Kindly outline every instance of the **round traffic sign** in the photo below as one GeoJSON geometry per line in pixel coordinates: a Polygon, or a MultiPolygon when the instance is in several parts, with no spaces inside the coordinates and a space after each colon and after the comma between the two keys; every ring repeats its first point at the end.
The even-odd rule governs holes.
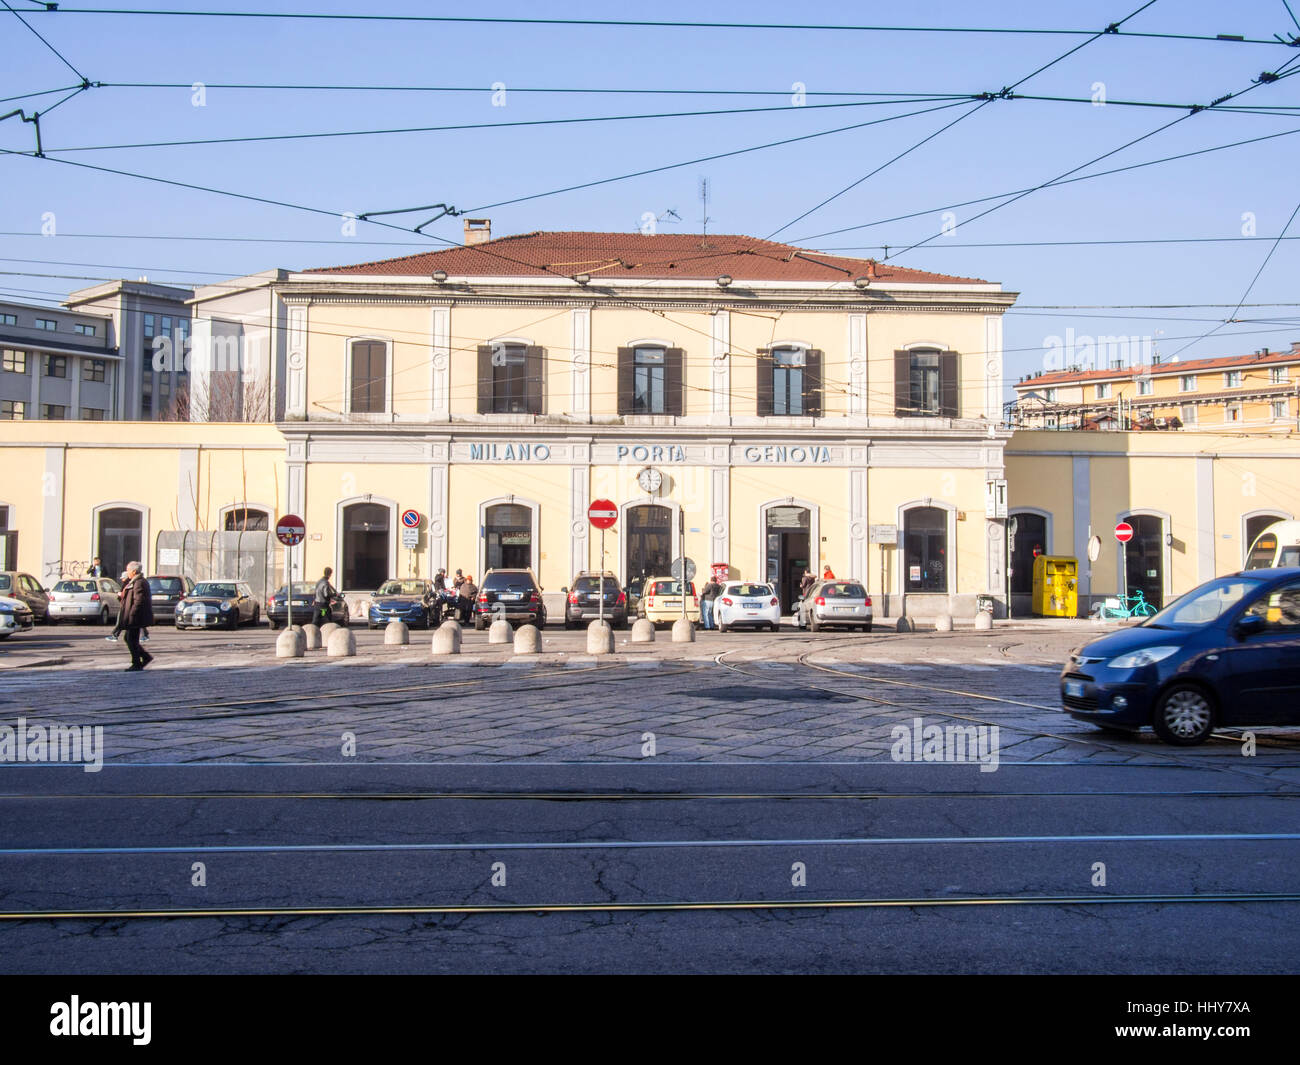
{"type": "Polygon", "coordinates": [[[419,512],[413,509],[407,509],[402,512],[401,519],[403,526],[409,529],[418,529],[421,519],[419,512]]]}
{"type": "Polygon", "coordinates": [[[591,503],[588,510],[588,518],[593,526],[600,529],[609,529],[616,523],[618,516],[618,510],[616,504],[609,500],[599,498],[591,503]]]}
{"type": "Polygon", "coordinates": [[[288,514],[277,519],[276,526],[277,539],[286,546],[294,546],[302,542],[305,536],[305,525],[302,519],[298,515],[288,514]]]}
{"type": "Polygon", "coordinates": [[[688,557],[679,557],[672,562],[671,569],[671,576],[677,580],[693,581],[697,571],[695,562],[688,557]]]}
{"type": "Polygon", "coordinates": [[[1134,534],[1134,529],[1128,522],[1119,522],[1116,526],[1114,531],[1115,539],[1121,543],[1126,543],[1131,540],[1134,534]]]}

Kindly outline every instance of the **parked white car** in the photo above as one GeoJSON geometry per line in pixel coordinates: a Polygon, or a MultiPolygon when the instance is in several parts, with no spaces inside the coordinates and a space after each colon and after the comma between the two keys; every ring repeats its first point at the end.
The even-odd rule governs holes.
{"type": "Polygon", "coordinates": [[[750,582],[725,582],[713,605],[715,623],[720,631],[725,632],[735,627],[750,626],[758,628],[766,627],[774,632],[778,631],[781,618],[780,600],[771,584],[750,582]]]}
{"type": "Polygon", "coordinates": [[[119,613],[121,589],[117,582],[109,578],[61,579],[49,593],[48,619],[51,624],[66,620],[93,622],[97,621],[105,625],[114,623],[119,613]]]}

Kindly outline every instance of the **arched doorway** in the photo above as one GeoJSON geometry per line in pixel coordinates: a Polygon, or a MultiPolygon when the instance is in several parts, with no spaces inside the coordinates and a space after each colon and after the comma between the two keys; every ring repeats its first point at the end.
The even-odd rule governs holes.
{"type": "Polygon", "coordinates": [[[948,512],[941,508],[922,505],[905,511],[903,536],[904,546],[902,587],[906,593],[945,593],[949,591],[950,559],[948,548],[948,512]]]}
{"type": "Polygon", "coordinates": [[[1049,554],[1047,519],[1044,515],[1026,511],[1016,511],[1010,514],[1016,525],[1010,552],[1010,590],[1013,595],[1032,595],[1032,584],[1034,559],[1040,555],[1049,554]]]}
{"type": "Polygon", "coordinates": [[[1278,512],[1260,511],[1243,517],[1242,565],[1245,565],[1249,558],[1250,550],[1255,540],[1268,526],[1282,521],[1291,520],[1291,515],[1278,512]]]}
{"type": "Polygon", "coordinates": [[[667,575],[670,571],[672,560],[673,511],[668,507],[655,504],[643,504],[625,508],[623,532],[625,539],[625,571],[622,577],[625,586],[630,582],[648,577],[667,575]]]}
{"type": "Polygon", "coordinates": [[[378,503],[358,503],[343,507],[342,519],[343,533],[342,539],[343,547],[339,588],[345,590],[374,590],[394,574],[390,557],[390,506],[378,503]]]}
{"type": "Polygon", "coordinates": [[[783,505],[768,505],[764,510],[764,572],[766,581],[776,584],[783,611],[790,611],[797,600],[799,584],[805,570],[813,570],[815,577],[819,560],[812,557],[813,535],[813,513],[810,507],[790,503],[783,505]]]}
{"type": "Polygon", "coordinates": [[[1163,607],[1165,576],[1165,522],[1162,516],[1144,514],[1131,514],[1124,519],[1134,528],[1133,536],[1123,547],[1125,594],[1132,595],[1141,590],[1146,601],[1158,609],[1163,607]]]}
{"type": "Polygon", "coordinates": [[[519,503],[504,503],[487,506],[484,515],[484,571],[500,568],[534,568],[533,508],[519,503]]]}
{"type": "Polygon", "coordinates": [[[270,516],[267,510],[258,507],[246,506],[236,506],[226,511],[223,518],[224,530],[228,532],[239,532],[270,531],[270,516]]]}
{"type": "Polygon", "coordinates": [[[115,579],[119,578],[129,561],[140,561],[147,571],[151,568],[148,561],[142,558],[143,532],[143,516],[140,510],[129,507],[108,507],[98,511],[96,520],[95,553],[100,557],[105,573],[115,579]]]}

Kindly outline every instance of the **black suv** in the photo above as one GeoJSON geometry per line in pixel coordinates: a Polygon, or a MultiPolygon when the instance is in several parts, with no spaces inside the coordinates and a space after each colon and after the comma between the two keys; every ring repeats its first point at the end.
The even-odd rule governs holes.
{"type": "Polygon", "coordinates": [[[543,628],[546,623],[546,611],[542,598],[542,591],[531,569],[492,569],[485,574],[473,609],[474,628],[481,631],[494,620],[503,619],[515,624],[531,623],[543,628]]]}
{"type": "Polygon", "coordinates": [[[583,571],[576,575],[570,588],[562,588],[561,592],[566,593],[565,628],[570,630],[584,622],[598,619],[601,614],[601,585],[603,579],[603,616],[613,627],[623,627],[627,621],[627,595],[619,587],[617,577],[611,572],[583,571]]]}

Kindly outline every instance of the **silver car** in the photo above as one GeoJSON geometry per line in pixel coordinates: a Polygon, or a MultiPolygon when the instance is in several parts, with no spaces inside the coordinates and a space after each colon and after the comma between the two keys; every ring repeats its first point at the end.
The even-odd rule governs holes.
{"type": "Polygon", "coordinates": [[[816,632],[825,627],[836,626],[854,627],[861,626],[865,633],[872,630],[872,602],[862,582],[850,579],[818,580],[797,604],[794,618],[796,626],[816,632]]]}
{"type": "Polygon", "coordinates": [[[66,620],[70,621],[97,622],[107,625],[114,623],[120,610],[121,587],[112,578],[95,578],[65,579],[55,584],[49,595],[48,618],[50,625],[66,620]]]}

